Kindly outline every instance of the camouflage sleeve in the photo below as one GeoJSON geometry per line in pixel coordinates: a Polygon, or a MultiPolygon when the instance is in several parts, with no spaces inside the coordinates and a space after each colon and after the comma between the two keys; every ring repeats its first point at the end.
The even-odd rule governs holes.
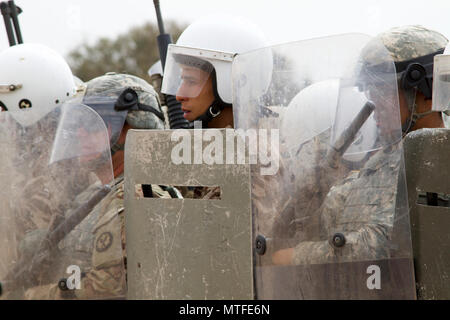
{"type": "Polygon", "coordinates": [[[221,194],[220,187],[195,187],[193,191],[193,196],[192,194],[193,199],[214,200],[220,199],[221,198],[221,194]]]}
{"type": "MultiPolygon", "coordinates": [[[[28,289],[25,295],[28,299],[50,299],[54,300],[63,299],[97,299],[124,298],[126,294],[126,243],[125,222],[123,180],[115,183],[116,186],[99,205],[95,207],[88,217],[94,217],[93,221],[97,221],[93,231],[93,248],[91,260],[89,263],[90,268],[86,268],[81,280],[81,288],[71,291],[61,291],[56,284],[51,284],[28,289]],[[100,215],[98,219],[95,218],[98,213],[100,215]]],[[[156,197],[165,198],[171,198],[170,194],[157,185],[152,185],[153,192],[156,197]]],[[[85,245],[80,243],[79,246],[85,245]]]]}
{"type": "Polygon", "coordinates": [[[323,161],[326,155],[329,143],[330,135],[330,131],[328,130],[306,142],[301,145],[295,154],[291,158],[286,160],[286,167],[281,172],[284,177],[282,182],[283,193],[292,193],[291,202],[280,209],[276,210],[279,213],[274,222],[274,237],[292,237],[298,240],[308,239],[317,234],[317,211],[331,187],[336,181],[348,175],[349,170],[346,166],[341,165],[336,168],[325,166],[323,161]],[[292,186],[288,185],[292,181],[292,186]]]}
{"type": "Polygon", "coordinates": [[[86,272],[82,276],[80,289],[62,291],[56,283],[34,287],[27,290],[24,297],[28,300],[62,300],[79,299],[83,300],[102,299],[125,297],[126,291],[126,273],[124,265],[126,261],[126,255],[124,250],[125,246],[125,232],[123,211],[123,207],[118,216],[113,210],[109,210],[100,220],[94,232],[94,250],[92,255],[91,268],[86,272]]]}
{"type": "Polygon", "coordinates": [[[328,164],[324,162],[330,141],[330,130],[328,130],[302,145],[296,158],[298,159],[294,168],[296,187],[296,212],[309,212],[317,210],[326,196],[328,192],[335,182],[347,176],[349,171],[345,166],[340,165],[336,168],[331,168],[328,164]]]}
{"type": "Polygon", "coordinates": [[[36,287],[31,288],[26,291],[24,295],[24,299],[27,300],[61,300],[65,299],[65,295],[64,294],[59,288],[57,284],[47,284],[49,285],[44,285],[36,287]]]}
{"type": "Polygon", "coordinates": [[[16,230],[18,238],[22,238],[25,234],[35,230],[52,229],[62,222],[64,218],[64,213],[74,202],[73,195],[78,195],[80,190],[85,190],[89,184],[81,184],[78,182],[86,180],[84,174],[77,172],[57,171],[61,169],[56,166],[49,170],[40,170],[40,175],[32,178],[24,179],[17,181],[14,185],[13,189],[18,191],[20,187],[20,192],[15,192],[14,197],[21,197],[21,199],[17,199],[14,206],[16,221],[16,230]],[[67,177],[67,174],[73,175],[75,177],[67,177]]]}
{"type": "Polygon", "coordinates": [[[294,249],[293,264],[314,264],[363,260],[380,259],[389,257],[391,235],[393,227],[397,193],[397,181],[400,163],[395,155],[386,161],[376,161],[381,157],[376,157],[353,179],[348,180],[341,186],[332,188],[321,208],[320,221],[321,232],[320,236],[323,241],[307,241],[299,243],[294,249]],[[345,244],[338,248],[332,244],[333,236],[340,232],[345,238],[345,244]]]}
{"type": "Polygon", "coordinates": [[[180,186],[177,186],[173,187],[177,192],[179,194],[179,198],[190,199],[216,200],[221,199],[221,191],[220,187],[192,187],[180,186]]]}
{"type": "Polygon", "coordinates": [[[158,97],[161,107],[161,111],[163,112],[164,118],[165,129],[170,129],[170,124],[168,112],[168,108],[166,104],[166,100],[165,96],[161,91],[162,83],[163,79],[161,75],[159,74],[153,74],[150,78],[150,82],[153,87],[158,95],[158,97]]]}
{"type": "MultiPolygon", "coordinates": [[[[170,194],[169,190],[173,191],[174,195],[178,198],[184,198],[186,194],[187,188],[188,187],[177,187],[179,186],[173,187],[163,186],[152,184],[151,187],[152,192],[152,196],[156,198],[172,198],[174,197],[170,194]]],[[[144,197],[144,193],[142,185],[136,185],[135,190],[135,196],[139,198],[143,198],[144,197]]]]}
{"type": "MultiPolygon", "coordinates": [[[[92,262],[93,267],[82,279],[81,290],[75,290],[76,297],[79,299],[89,299],[125,297],[126,291],[126,243],[125,220],[125,213],[123,199],[123,181],[121,181],[117,190],[112,196],[106,205],[106,214],[100,219],[98,224],[94,231],[95,235],[92,262]]],[[[152,185],[152,190],[155,197],[162,198],[171,198],[170,194],[157,185],[152,185]]]]}
{"type": "Polygon", "coordinates": [[[302,242],[294,248],[293,265],[312,264],[320,264],[336,262],[346,262],[368,260],[373,260],[386,259],[388,255],[387,247],[388,243],[388,239],[386,236],[386,230],[385,226],[367,225],[356,231],[343,233],[346,239],[346,244],[341,248],[336,248],[331,245],[329,241],[309,241],[302,242]]]}
{"type": "Polygon", "coordinates": [[[46,186],[44,176],[39,176],[26,182],[25,187],[17,194],[24,195],[25,199],[16,202],[15,209],[16,224],[17,228],[16,230],[18,235],[24,235],[29,232],[39,229],[45,229],[49,227],[52,216],[56,209],[51,199],[51,193],[46,186]]]}
{"type": "Polygon", "coordinates": [[[93,232],[94,234],[91,268],[82,278],[80,290],[75,290],[75,294],[78,299],[91,299],[124,297],[126,285],[126,253],[125,248],[126,244],[124,216],[124,200],[123,179],[115,183],[116,187],[94,210],[99,210],[100,216],[93,232]]]}

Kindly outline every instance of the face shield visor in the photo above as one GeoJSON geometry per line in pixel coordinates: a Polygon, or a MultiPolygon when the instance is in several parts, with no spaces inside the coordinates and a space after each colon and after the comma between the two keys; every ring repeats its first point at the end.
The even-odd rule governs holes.
{"type": "Polygon", "coordinates": [[[367,126],[377,127],[376,142],[368,150],[372,149],[374,150],[382,148],[398,142],[402,136],[402,132],[399,126],[401,122],[399,102],[405,104],[411,109],[415,102],[416,92],[415,88],[401,91],[401,98],[399,101],[399,95],[398,84],[401,76],[397,75],[395,65],[390,61],[371,66],[363,65],[356,81],[356,86],[360,92],[364,94],[366,98],[374,104],[375,108],[373,113],[365,125],[366,132],[373,132],[367,126]]]}
{"type": "Polygon", "coordinates": [[[437,55],[434,59],[434,72],[433,91],[432,110],[435,111],[448,112],[450,109],[450,55],[437,55]]]}
{"type": "MultiPolygon", "coordinates": [[[[62,106],[49,163],[51,164],[68,159],[79,159],[86,164],[90,164],[99,162],[109,164],[111,160],[109,138],[104,122],[94,110],[84,105],[76,103],[67,103],[62,106]]],[[[112,178],[112,172],[108,172],[108,183],[112,178]]]]}
{"type": "Polygon", "coordinates": [[[221,66],[224,62],[231,63],[234,54],[201,49],[197,49],[170,45],[168,50],[166,66],[164,73],[164,77],[162,85],[162,93],[169,95],[190,98],[195,98],[199,96],[208,80],[215,69],[215,63],[221,66]]]}
{"type": "Polygon", "coordinates": [[[129,111],[132,110],[138,110],[138,94],[132,89],[120,89],[102,90],[101,93],[96,93],[90,92],[88,87],[87,92],[83,100],[83,104],[87,105],[99,114],[106,126],[110,136],[110,143],[112,147],[118,141],[129,111]]]}

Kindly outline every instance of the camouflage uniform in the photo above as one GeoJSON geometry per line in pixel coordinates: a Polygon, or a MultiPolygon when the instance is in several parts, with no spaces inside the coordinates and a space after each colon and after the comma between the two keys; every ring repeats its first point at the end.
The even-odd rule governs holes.
{"type": "Polygon", "coordinates": [[[331,188],[320,210],[319,235],[321,241],[305,241],[298,244],[294,250],[293,264],[316,264],[363,260],[372,260],[385,259],[389,257],[389,248],[388,244],[391,239],[395,211],[397,191],[397,184],[402,154],[401,144],[379,151],[371,157],[360,172],[353,172],[339,185],[331,188]],[[346,243],[343,247],[337,248],[331,244],[331,239],[336,232],[345,235],[346,243]]]}
{"type": "Polygon", "coordinates": [[[67,172],[64,168],[70,166],[67,159],[63,167],[56,164],[49,166],[50,153],[55,135],[59,113],[57,109],[31,127],[26,128],[26,132],[23,136],[20,130],[17,131],[17,136],[12,139],[17,141],[16,151],[11,151],[14,156],[13,162],[9,168],[14,171],[11,183],[15,214],[16,226],[16,236],[19,241],[29,232],[39,229],[45,229],[58,221],[54,220],[63,213],[63,202],[69,202],[69,198],[61,199],[75,193],[75,190],[83,190],[88,186],[79,184],[86,177],[80,172],[67,172]],[[66,181],[72,181],[71,185],[67,185],[66,181]]]}
{"type": "Polygon", "coordinates": [[[316,234],[315,230],[308,230],[304,227],[318,225],[310,220],[315,217],[313,213],[317,210],[333,184],[347,175],[350,170],[344,165],[339,165],[334,169],[328,166],[320,167],[320,163],[324,161],[331,138],[331,130],[327,130],[314,138],[310,141],[302,145],[299,153],[299,157],[301,164],[296,163],[300,168],[295,170],[296,192],[295,209],[296,233],[295,238],[300,239],[312,234],[316,234]]]}
{"type": "Polygon", "coordinates": [[[220,191],[220,187],[194,187],[192,191],[185,196],[183,197],[186,198],[190,195],[192,199],[203,199],[207,200],[220,199],[221,195],[220,191]]]}
{"type": "Polygon", "coordinates": [[[274,224],[272,236],[285,238],[291,237],[299,241],[310,238],[317,235],[317,223],[312,220],[316,216],[316,212],[331,187],[335,181],[344,177],[349,173],[350,169],[344,165],[340,165],[335,169],[329,168],[325,170],[318,165],[325,158],[330,140],[331,131],[327,130],[301,145],[295,155],[280,160],[280,170],[276,176],[259,176],[256,172],[253,176],[252,200],[257,213],[264,223],[263,234],[268,234],[268,226],[274,224]],[[262,192],[267,183],[272,186],[270,196],[262,192]],[[276,191],[285,189],[286,184],[291,184],[292,193],[276,191]],[[282,213],[274,218],[273,212],[282,213]],[[292,172],[285,168],[291,168],[292,172]]]}
{"type": "MultiPolygon", "coordinates": [[[[94,231],[95,237],[95,249],[92,257],[95,270],[87,275],[82,284],[86,291],[87,296],[90,292],[96,294],[103,292],[111,292],[118,293],[125,288],[126,275],[120,274],[122,262],[126,266],[125,233],[125,228],[123,194],[123,178],[119,178],[120,181],[115,180],[118,187],[117,192],[113,194],[114,199],[108,206],[111,208],[100,221],[100,225],[96,227],[94,231]],[[110,249],[101,247],[108,243],[109,238],[121,239],[121,244],[124,258],[119,261],[110,260],[113,256],[114,252],[109,253],[110,249]],[[114,208],[118,208],[117,211],[118,215],[114,215],[114,208]],[[116,236],[110,237],[115,234],[116,236]]],[[[140,103],[153,107],[161,112],[159,97],[153,87],[143,80],[133,76],[109,73],[104,76],[91,80],[88,84],[86,95],[97,94],[102,96],[117,92],[118,84],[122,88],[132,88],[138,94],[140,103]]],[[[128,112],[126,122],[134,129],[165,129],[164,123],[152,113],[146,111],[141,110],[128,112]]],[[[153,196],[160,198],[171,198],[170,192],[163,190],[159,185],[152,185],[153,196]]],[[[79,296],[85,293],[74,292],[79,296]]]]}
{"type": "MultiPolygon", "coordinates": [[[[29,289],[24,296],[29,299],[59,299],[64,298],[93,299],[125,296],[126,292],[126,264],[124,212],[124,205],[123,201],[124,185],[123,177],[119,177],[114,180],[112,190],[91,212],[59,245],[59,248],[64,255],[64,247],[76,248],[80,263],[83,270],[89,270],[82,276],[81,290],[67,291],[61,291],[55,283],[29,289]]],[[[136,77],[112,73],[89,81],[86,88],[84,98],[89,96],[110,97],[116,97],[118,92],[126,88],[132,88],[138,95],[140,103],[152,107],[160,111],[159,99],[153,88],[145,81],[136,77]]],[[[155,114],[141,109],[128,112],[126,120],[132,128],[141,129],[164,129],[164,124],[155,114]]],[[[152,185],[153,196],[163,198],[171,198],[170,194],[159,186],[152,185]]],[[[115,151],[122,150],[124,146],[114,145],[115,151]]],[[[83,197],[78,197],[76,201],[83,203],[83,197]]],[[[61,266],[59,272],[63,275],[65,271],[61,266]]],[[[79,96],[77,98],[80,102],[83,97],[79,96]]],[[[61,257],[62,263],[65,257],[61,257]]],[[[88,198],[90,193],[85,194],[88,198]]]]}
{"type": "MultiPolygon", "coordinates": [[[[55,283],[28,290],[24,296],[28,299],[59,299],[63,298],[92,299],[102,299],[121,296],[125,298],[126,290],[126,247],[124,197],[124,181],[123,176],[115,179],[112,185],[112,190],[91,212],[88,217],[63,240],[59,246],[63,253],[65,246],[75,247],[78,253],[82,255],[84,259],[88,256],[90,270],[82,276],[81,289],[70,292],[61,291],[55,283]],[[93,242],[93,251],[90,250],[93,242]]],[[[171,198],[170,194],[157,186],[152,186],[154,196],[162,198],[171,198]]],[[[70,260],[72,265],[74,260],[70,260]]]]}
{"type": "MultiPolygon", "coordinates": [[[[34,258],[49,230],[53,230],[64,221],[66,212],[71,208],[77,208],[87,201],[92,195],[93,189],[99,187],[98,178],[93,174],[88,176],[84,173],[79,171],[68,173],[64,170],[65,175],[61,175],[61,167],[55,166],[40,171],[40,175],[24,181],[26,174],[18,175],[18,181],[13,182],[13,197],[11,198],[14,217],[13,225],[9,226],[14,230],[13,240],[16,244],[16,256],[22,261],[31,262],[34,258]],[[25,194],[16,191],[20,188],[25,194]],[[70,196],[74,194],[78,194],[76,198],[70,196]],[[80,189],[86,192],[79,194],[80,189]],[[72,181],[71,185],[65,182],[72,181]]],[[[58,244],[59,254],[51,256],[51,262],[46,262],[40,270],[35,270],[37,283],[42,284],[55,282],[54,276],[63,276],[68,265],[64,264],[68,257],[72,264],[78,265],[82,268],[87,268],[90,255],[90,245],[83,239],[87,237],[84,231],[94,220],[87,218],[64,239],[58,244]],[[65,248],[70,248],[68,255],[64,256],[65,248]],[[71,237],[77,241],[76,245],[69,240],[71,237]]],[[[8,292],[4,298],[23,298],[18,291],[16,292],[8,292]]]]}

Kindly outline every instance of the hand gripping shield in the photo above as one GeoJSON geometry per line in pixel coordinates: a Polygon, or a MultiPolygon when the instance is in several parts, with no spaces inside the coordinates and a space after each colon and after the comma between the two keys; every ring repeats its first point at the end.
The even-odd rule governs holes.
{"type": "Polygon", "coordinates": [[[102,120],[95,111],[83,105],[66,103],[49,114],[34,125],[23,127],[10,112],[0,113],[2,135],[0,143],[4,150],[2,154],[1,187],[2,208],[0,216],[2,232],[0,236],[2,244],[0,268],[0,280],[2,287],[1,299],[87,299],[116,298],[125,296],[125,281],[120,229],[109,231],[107,239],[99,234],[101,226],[117,218],[118,209],[109,204],[113,175],[108,133],[102,120]],[[110,267],[109,274],[114,274],[115,279],[105,279],[100,283],[93,283],[93,279],[97,279],[106,274],[105,267],[110,267]],[[99,256],[99,251],[107,252],[108,259],[99,256]],[[112,282],[116,283],[116,287],[110,288],[112,282]]]}
{"type": "Polygon", "coordinates": [[[286,44],[238,55],[233,64],[234,113],[236,128],[245,130],[256,129],[278,130],[281,139],[279,150],[269,150],[279,155],[279,171],[268,176],[262,172],[265,166],[262,162],[252,166],[252,208],[256,297],[260,299],[410,299],[415,297],[407,200],[405,184],[396,73],[392,59],[382,44],[364,34],[347,34],[286,44]],[[247,90],[253,86],[241,82],[254,67],[265,70],[253,64],[259,54],[267,54],[268,49],[272,51],[274,66],[268,65],[266,71],[272,70],[272,80],[266,92],[247,90]],[[375,46],[380,50],[367,50],[375,46]],[[369,56],[377,51],[377,56],[369,56]]]}

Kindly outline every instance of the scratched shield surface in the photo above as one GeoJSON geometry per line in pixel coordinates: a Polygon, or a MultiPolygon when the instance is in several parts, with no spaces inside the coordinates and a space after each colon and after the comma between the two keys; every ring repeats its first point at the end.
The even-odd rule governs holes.
{"type": "Polygon", "coordinates": [[[391,55],[379,40],[363,34],[345,34],[276,45],[237,55],[233,61],[233,103],[234,125],[237,130],[263,129],[280,131],[280,170],[272,175],[265,175],[252,168],[252,215],[255,250],[255,298],[262,299],[415,299],[414,277],[406,184],[405,180],[396,69],[391,55]],[[265,63],[260,58],[271,55],[273,63],[265,63]],[[269,82],[262,75],[272,74],[269,82]]]}
{"type": "MultiPolygon", "coordinates": [[[[127,249],[128,299],[253,299],[252,270],[250,185],[250,168],[248,164],[175,164],[171,157],[173,149],[181,142],[170,139],[175,131],[156,131],[132,130],[128,133],[125,154],[125,201],[127,249]],[[142,185],[220,187],[220,199],[178,199],[146,198],[136,190],[142,185]]],[[[192,159],[212,143],[207,141],[195,145],[193,130],[184,130],[192,137],[189,149],[192,159]]],[[[224,147],[226,143],[225,130],[206,130],[220,135],[224,147]]]]}
{"type": "MultiPolygon", "coordinates": [[[[3,167],[0,183],[0,241],[2,245],[0,252],[0,300],[20,300],[91,299],[122,298],[125,294],[125,282],[122,249],[119,235],[111,239],[104,251],[95,241],[107,222],[118,219],[117,209],[110,201],[112,194],[110,185],[113,179],[113,174],[108,132],[102,119],[94,110],[78,103],[66,103],[40,118],[33,125],[23,120],[38,115],[39,108],[30,111],[4,112],[0,114],[0,145],[4,151],[1,160],[3,167]],[[115,281],[104,281],[100,290],[89,283],[92,279],[98,280],[106,272],[101,269],[113,268],[115,281]],[[114,290],[106,287],[112,283],[118,283],[114,290]]],[[[121,229],[115,229],[117,235],[121,229]]]]}

